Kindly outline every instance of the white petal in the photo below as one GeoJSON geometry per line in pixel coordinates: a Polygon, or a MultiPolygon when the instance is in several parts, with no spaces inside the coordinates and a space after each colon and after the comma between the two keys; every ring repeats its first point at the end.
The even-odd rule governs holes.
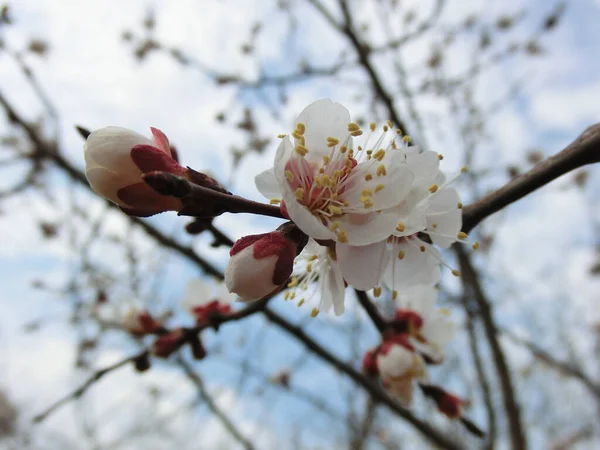
{"type": "Polygon", "coordinates": [[[397,224],[397,220],[394,214],[373,212],[366,214],[346,214],[338,219],[341,229],[345,230],[348,234],[348,245],[363,246],[387,239],[393,232],[397,224]]]}
{"type": "Polygon", "coordinates": [[[96,193],[118,205],[127,206],[124,202],[120,200],[117,194],[118,190],[129,185],[141,182],[141,171],[137,171],[139,172],[137,179],[127,179],[104,168],[100,167],[95,167],[86,170],[86,176],[91,187],[96,193]]]}
{"type": "Polygon", "coordinates": [[[400,345],[392,345],[386,354],[379,354],[377,358],[377,365],[382,376],[386,378],[389,377],[398,377],[403,375],[412,368],[415,361],[415,354],[404,347],[400,345]]]}
{"type": "Polygon", "coordinates": [[[427,216],[427,229],[431,231],[430,237],[433,243],[441,247],[446,248],[450,247],[455,242],[458,240],[457,236],[462,227],[462,211],[456,208],[451,211],[433,216],[427,216]]]}
{"type": "Polygon", "coordinates": [[[383,279],[384,282],[389,289],[395,289],[401,294],[405,288],[421,284],[427,284],[434,285],[440,280],[440,270],[439,253],[431,246],[413,237],[410,244],[406,241],[399,243],[393,243],[391,259],[386,268],[383,279]],[[404,259],[399,259],[398,254],[401,249],[404,253],[404,259]],[[426,251],[421,253],[420,249],[421,244],[425,246],[426,251]]]}
{"type": "Polygon", "coordinates": [[[418,313],[423,317],[430,317],[434,312],[434,307],[439,291],[431,284],[425,284],[421,285],[416,285],[403,290],[399,294],[397,303],[400,307],[413,310],[418,313]]]}
{"type": "Polygon", "coordinates": [[[332,137],[342,141],[348,136],[348,125],[351,121],[350,114],[348,110],[343,106],[328,99],[323,99],[315,102],[306,107],[300,114],[297,119],[297,123],[304,123],[306,130],[304,135],[305,141],[305,145],[309,150],[310,153],[329,153],[330,149],[326,145],[326,141],[327,137],[332,137]]]}
{"type": "Polygon", "coordinates": [[[274,161],[274,173],[277,180],[281,189],[282,189],[283,185],[287,184],[287,180],[285,176],[285,168],[286,164],[289,160],[293,154],[293,146],[287,137],[286,137],[281,140],[276,153],[274,161]]]}
{"type": "Polygon", "coordinates": [[[86,157],[92,160],[99,165],[108,169],[114,172],[134,172],[139,170],[131,158],[130,153],[132,148],[136,145],[148,145],[157,146],[153,141],[138,133],[124,128],[111,126],[100,129],[91,133],[86,141],[84,148],[84,153],[86,157]]]}
{"type": "Polygon", "coordinates": [[[241,301],[247,302],[261,299],[278,288],[272,281],[274,272],[278,259],[278,255],[274,255],[258,259],[254,258],[253,253],[253,246],[250,245],[231,257],[225,271],[225,283],[229,292],[239,295],[241,301]]]}
{"type": "Polygon", "coordinates": [[[414,185],[422,187],[429,187],[434,182],[439,170],[439,158],[437,153],[432,151],[427,151],[419,153],[415,152],[407,153],[406,159],[406,163],[414,175],[414,185]]]}
{"type": "Polygon", "coordinates": [[[323,277],[323,282],[321,286],[321,301],[320,308],[326,313],[332,305],[336,316],[343,314],[345,310],[345,306],[344,302],[345,298],[345,289],[344,280],[338,264],[332,261],[328,269],[323,277]]]}
{"type": "Polygon", "coordinates": [[[395,156],[390,159],[389,163],[385,163],[386,175],[377,176],[378,167],[384,163],[376,160],[371,160],[357,165],[353,170],[348,181],[348,186],[350,186],[344,194],[343,199],[349,203],[352,207],[360,211],[366,210],[360,200],[365,189],[370,190],[372,194],[371,199],[373,206],[369,209],[376,210],[387,209],[395,206],[401,203],[409,193],[411,189],[414,177],[412,173],[405,164],[401,163],[402,155],[398,152],[391,152],[395,156]],[[367,174],[371,175],[372,179],[368,181],[364,180],[367,174]]]}
{"type": "Polygon", "coordinates": [[[446,212],[456,210],[457,206],[460,201],[458,193],[455,188],[444,188],[433,195],[432,194],[428,200],[429,207],[428,214],[433,214],[446,212]]]}
{"type": "Polygon", "coordinates": [[[378,285],[383,273],[387,261],[386,240],[372,244],[363,246],[352,246],[344,244],[336,244],[336,252],[341,271],[345,280],[353,287],[360,290],[369,290],[378,285]]]}
{"type": "Polygon", "coordinates": [[[205,304],[213,299],[212,290],[212,286],[208,284],[203,280],[199,279],[192,279],[187,284],[182,302],[182,308],[186,310],[190,310],[197,306],[205,304]]]}
{"type": "Polygon", "coordinates": [[[273,199],[281,199],[281,189],[278,182],[275,172],[274,168],[270,168],[262,172],[255,177],[255,183],[258,190],[264,197],[270,200],[273,199]]]}
{"type": "Polygon", "coordinates": [[[290,219],[306,234],[314,239],[322,240],[335,239],[335,234],[307,209],[305,206],[298,202],[288,183],[285,183],[282,187],[282,198],[285,204],[290,219]]]}

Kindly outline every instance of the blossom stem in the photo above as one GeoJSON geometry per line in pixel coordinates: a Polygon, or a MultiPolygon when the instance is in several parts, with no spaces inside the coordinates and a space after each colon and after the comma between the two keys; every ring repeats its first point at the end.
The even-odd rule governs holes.
{"type": "Polygon", "coordinates": [[[386,321],[381,315],[375,304],[371,301],[368,295],[365,291],[355,290],[355,292],[359,302],[376,327],[380,333],[384,333],[387,329],[389,325],[386,321]]]}
{"type": "Polygon", "coordinates": [[[186,205],[183,210],[179,212],[180,215],[203,216],[208,210],[212,212],[211,216],[219,215],[224,212],[235,213],[251,213],[284,219],[279,207],[249,200],[239,196],[228,194],[194,184],[183,178],[170,173],[157,171],[144,174],[142,177],[145,182],[159,193],[163,195],[170,195],[182,199],[186,205]],[[207,208],[207,204],[213,207],[207,208]]]}

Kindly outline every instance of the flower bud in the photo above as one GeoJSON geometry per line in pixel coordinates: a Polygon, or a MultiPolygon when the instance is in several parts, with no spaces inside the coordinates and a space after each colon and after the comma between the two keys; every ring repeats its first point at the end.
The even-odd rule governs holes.
{"type": "Polygon", "coordinates": [[[422,357],[415,353],[407,346],[394,342],[384,342],[377,357],[377,366],[384,386],[403,406],[409,406],[412,402],[414,383],[415,380],[421,380],[426,378],[426,367],[422,357]]]}
{"type": "Polygon", "coordinates": [[[88,137],[84,147],[84,154],[86,165],[86,176],[93,190],[98,194],[116,204],[128,214],[143,217],[171,210],[179,210],[183,207],[181,201],[175,197],[161,195],[141,180],[142,174],[153,171],[163,171],[182,176],[188,171],[173,158],[167,137],[159,130],[151,128],[154,140],[149,139],[133,131],[123,128],[111,126],[94,131],[88,137]]]}
{"type": "Polygon", "coordinates": [[[157,332],[162,329],[161,323],[156,320],[146,311],[137,311],[131,308],[126,314],[121,323],[123,327],[133,335],[139,337],[157,332]]]}
{"type": "Polygon", "coordinates": [[[429,385],[423,385],[421,388],[424,394],[436,402],[439,411],[451,419],[457,419],[463,417],[463,408],[466,402],[457,396],[454,395],[447,392],[443,389],[437,386],[429,385]]]}
{"type": "Polygon", "coordinates": [[[238,295],[241,301],[248,302],[258,300],[268,296],[274,294],[284,287],[292,272],[294,259],[306,244],[308,238],[291,223],[286,223],[273,232],[246,236],[240,239],[235,243],[230,252],[230,259],[225,271],[225,283],[228,290],[238,295]]]}
{"type": "Polygon", "coordinates": [[[180,328],[161,335],[155,340],[152,346],[152,354],[158,357],[164,358],[168,358],[171,354],[179,349],[183,345],[184,341],[184,331],[180,328]]]}

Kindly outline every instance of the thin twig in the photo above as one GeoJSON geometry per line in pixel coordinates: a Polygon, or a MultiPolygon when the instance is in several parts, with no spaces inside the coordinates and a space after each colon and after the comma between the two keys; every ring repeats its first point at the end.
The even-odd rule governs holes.
{"type": "Polygon", "coordinates": [[[382,316],[374,303],[370,299],[368,295],[365,291],[355,290],[355,292],[359,302],[374,324],[380,333],[383,333],[387,328],[387,324],[385,320],[382,316]]]}
{"type": "Polygon", "coordinates": [[[483,323],[486,336],[491,348],[494,363],[499,379],[505,408],[509,425],[512,448],[516,450],[523,450],[527,448],[526,436],[523,429],[520,410],[514,390],[511,371],[498,338],[498,330],[493,317],[492,308],[480,284],[478,273],[473,266],[467,253],[461,246],[456,246],[456,251],[461,269],[463,283],[466,293],[472,295],[478,307],[478,311],[483,323]]]}
{"type": "Polygon", "coordinates": [[[227,415],[220,409],[206,389],[206,388],[202,379],[193,369],[189,363],[184,360],[181,356],[178,355],[177,362],[187,376],[197,388],[200,398],[206,403],[208,407],[221,423],[226,430],[247,450],[252,450],[256,447],[245,437],[242,434],[227,415]]]}

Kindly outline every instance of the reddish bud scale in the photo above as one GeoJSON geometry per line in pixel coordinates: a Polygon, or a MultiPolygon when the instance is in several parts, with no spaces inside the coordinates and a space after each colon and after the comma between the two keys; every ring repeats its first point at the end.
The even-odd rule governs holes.
{"type": "Polygon", "coordinates": [[[184,334],[183,329],[176,329],[160,336],[156,339],[152,347],[152,352],[155,356],[163,358],[169,357],[172,353],[176,351],[183,345],[184,341],[184,334]]]}
{"type": "Polygon", "coordinates": [[[373,349],[366,352],[363,358],[362,367],[363,373],[369,376],[375,376],[379,375],[379,370],[377,364],[377,359],[378,349],[373,349]]]}
{"type": "Polygon", "coordinates": [[[203,324],[209,321],[211,316],[218,315],[224,315],[229,314],[231,310],[230,305],[226,304],[220,304],[218,300],[214,300],[204,305],[192,307],[191,314],[195,317],[197,325],[203,324]]]}

